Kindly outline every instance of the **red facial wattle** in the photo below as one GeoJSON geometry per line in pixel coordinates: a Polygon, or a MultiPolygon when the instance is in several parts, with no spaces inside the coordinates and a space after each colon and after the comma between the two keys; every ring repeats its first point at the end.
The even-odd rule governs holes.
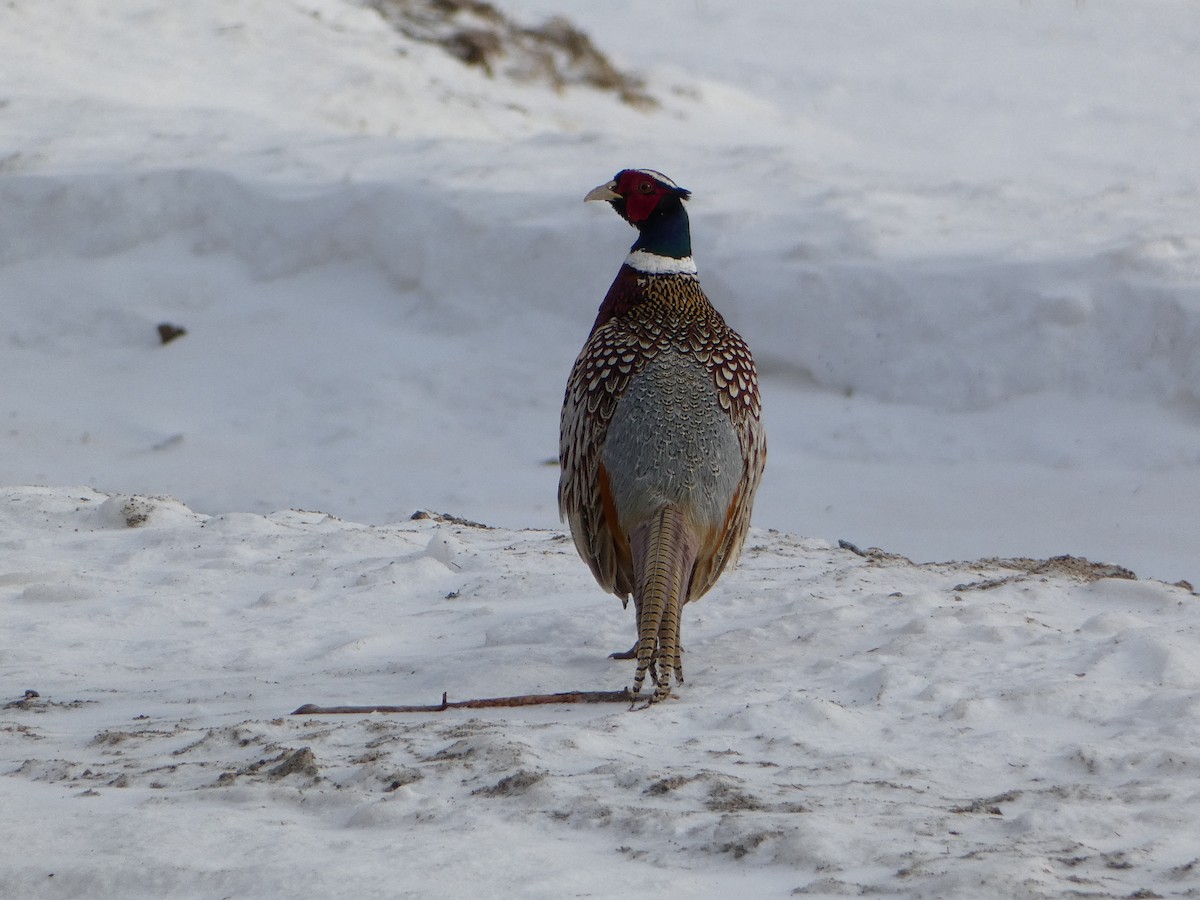
{"type": "Polygon", "coordinates": [[[627,171],[622,173],[615,186],[615,192],[625,199],[625,214],[628,221],[635,225],[646,220],[654,211],[661,199],[667,192],[662,185],[643,173],[635,171],[627,171]]]}

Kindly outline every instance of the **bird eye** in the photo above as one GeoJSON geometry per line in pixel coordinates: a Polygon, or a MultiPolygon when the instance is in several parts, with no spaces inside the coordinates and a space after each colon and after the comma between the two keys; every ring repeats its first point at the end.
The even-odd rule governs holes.
{"type": "Polygon", "coordinates": [[[637,189],[641,194],[649,194],[653,192],[654,188],[653,183],[649,181],[643,181],[638,184],[637,189]]]}

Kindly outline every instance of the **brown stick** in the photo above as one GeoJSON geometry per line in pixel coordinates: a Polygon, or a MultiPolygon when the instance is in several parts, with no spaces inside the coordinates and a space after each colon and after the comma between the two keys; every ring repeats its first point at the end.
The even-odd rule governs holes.
{"type": "Polygon", "coordinates": [[[323,707],[312,704],[305,704],[294,711],[290,715],[314,715],[441,712],[453,708],[515,707],[548,704],[597,703],[622,702],[632,703],[637,699],[627,688],[619,691],[575,691],[551,694],[529,694],[495,698],[475,699],[451,702],[447,701],[447,693],[443,692],[441,704],[436,705],[388,706],[384,705],[364,706],[343,706],[323,707]]]}

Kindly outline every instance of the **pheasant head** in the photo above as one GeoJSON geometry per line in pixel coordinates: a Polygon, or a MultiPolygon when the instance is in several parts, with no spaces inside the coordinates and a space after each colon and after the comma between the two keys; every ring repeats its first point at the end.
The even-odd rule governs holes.
{"type": "Polygon", "coordinates": [[[590,191],[584,199],[607,201],[619,215],[638,230],[639,234],[631,249],[631,256],[651,257],[647,262],[654,269],[635,268],[658,271],[693,269],[689,222],[682,201],[690,198],[690,191],[680,187],[662,173],[649,169],[627,169],[617,173],[613,180],[590,191]],[[657,266],[652,258],[661,258],[657,266]],[[684,269],[677,268],[686,259],[684,269]]]}

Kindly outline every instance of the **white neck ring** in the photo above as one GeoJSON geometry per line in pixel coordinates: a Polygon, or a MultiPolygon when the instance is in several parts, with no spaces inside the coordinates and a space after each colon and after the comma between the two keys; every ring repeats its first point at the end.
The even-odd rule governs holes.
{"type": "Polygon", "coordinates": [[[629,253],[624,263],[636,270],[645,274],[681,274],[696,275],[698,271],[694,259],[690,256],[679,258],[658,255],[644,250],[636,250],[629,253]]]}

